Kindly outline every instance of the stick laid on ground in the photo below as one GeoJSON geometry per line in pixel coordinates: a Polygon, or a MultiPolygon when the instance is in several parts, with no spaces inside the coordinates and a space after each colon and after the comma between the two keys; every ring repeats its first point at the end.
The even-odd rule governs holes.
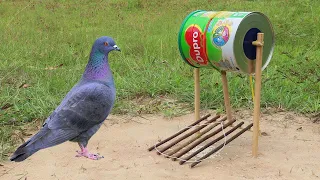
{"type": "Polygon", "coordinates": [[[177,139],[166,146],[157,152],[158,156],[159,155],[167,150],[181,141],[185,139],[195,133],[199,131],[205,127],[209,124],[217,120],[220,116],[219,115],[215,117],[210,120],[207,121],[207,123],[199,125],[199,127],[198,127],[186,134],[177,139]]]}
{"type": "MultiPolygon", "coordinates": [[[[167,152],[167,157],[169,157],[176,153],[180,150],[184,148],[202,136],[218,125],[219,125],[219,123],[216,123],[212,124],[205,129],[203,130],[198,134],[192,138],[190,139],[186,142],[180,145],[180,146],[173,150],[168,153],[167,152]]],[[[219,122],[227,120],[227,117],[222,118],[219,122]]],[[[174,161],[177,158],[173,158],[174,161]]]]}
{"type": "MultiPolygon", "coordinates": [[[[211,133],[210,133],[195,141],[189,146],[187,147],[177,154],[176,154],[174,158],[171,159],[173,160],[177,160],[175,159],[179,158],[188,152],[192,149],[196,147],[198,145],[210,138],[217,134],[225,128],[231,125],[236,121],[234,120],[230,121],[227,122],[229,123],[224,124],[223,127],[220,128],[216,130],[211,133]]],[[[216,125],[221,125],[217,123],[216,125]]]]}
{"type": "Polygon", "coordinates": [[[179,162],[180,165],[184,164],[187,161],[193,157],[207,148],[217,142],[224,138],[231,133],[240,127],[245,123],[243,122],[239,123],[239,124],[235,126],[224,134],[220,136],[216,139],[215,139],[204,146],[193,153],[179,162]]]}
{"type": "Polygon", "coordinates": [[[240,131],[229,139],[224,143],[214,149],[210,152],[208,153],[204,156],[197,160],[198,161],[193,163],[189,166],[192,168],[198,164],[204,159],[208,157],[216,152],[232,141],[242,134],[253,126],[252,122],[251,124],[250,124],[245,128],[240,131]]]}
{"type": "Polygon", "coordinates": [[[149,148],[148,147],[148,151],[151,151],[157,147],[167,142],[181,134],[189,129],[193,126],[208,118],[210,115],[211,114],[207,114],[207,115],[203,117],[197,121],[193,123],[187,127],[186,127],[173,135],[160,142],[153,146],[149,148]]]}

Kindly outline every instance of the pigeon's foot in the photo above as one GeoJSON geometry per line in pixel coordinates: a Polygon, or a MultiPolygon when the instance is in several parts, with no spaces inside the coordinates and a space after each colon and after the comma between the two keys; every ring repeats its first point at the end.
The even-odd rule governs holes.
{"type": "Polygon", "coordinates": [[[102,158],[104,158],[104,157],[99,155],[98,153],[96,154],[89,153],[87,148],[81,148],[81,151],[77,151],[78,155],[77,153],[76,157],[84,157],[94,160],[98,160],[102,158]]]}

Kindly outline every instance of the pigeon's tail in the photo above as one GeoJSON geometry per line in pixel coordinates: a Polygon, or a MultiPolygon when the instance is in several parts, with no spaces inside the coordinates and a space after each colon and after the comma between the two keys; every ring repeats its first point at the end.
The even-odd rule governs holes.
{"type": "Polygon", "coordinates": [[[31,142],[29,141],[26,142],[19,147],[18,148],[10,158],[11,161],[20,162],[26,159],[33,154],[39,150],[38,148],[38,150],[29,148],[28,145],[31,142]]]}
{"type": "Polygon", "coordinates": [[[75,132],[69,129],[68,130],[62,129],[51,130],[46,127],[43,127],[40,131],[23,144],[19,147],[17,149],[10,158],[11,161],[20,162],[26,159],[33,154],[42,149],[43,149],[60,144],[73,138],[76,136],[75,132]]]}

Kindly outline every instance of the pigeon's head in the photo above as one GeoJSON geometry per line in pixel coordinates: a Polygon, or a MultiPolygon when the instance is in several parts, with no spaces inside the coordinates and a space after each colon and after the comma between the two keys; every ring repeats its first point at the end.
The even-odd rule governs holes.
{"type": "Polygon", "coordinates": [[[111,51],[116,50],[116,51],[120,51],[120,48],[116,45],[114,41],[111,37],[104,36],[99,38],[95,41],[94,46],[94,47],[102,53],[106,55],[111,51]]]}

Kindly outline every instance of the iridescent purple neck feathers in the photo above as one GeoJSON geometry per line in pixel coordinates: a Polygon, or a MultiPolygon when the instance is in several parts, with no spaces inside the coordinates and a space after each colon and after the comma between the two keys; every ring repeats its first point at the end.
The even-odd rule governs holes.
{"type": "Polygon", "coordinates": [[[90,56],[89,61],[87,65],[84,73],[82,79],[89,80],[96,80],[103,81],[107,83],[114,83],[113,80],[112,73],[108,63],[108,56],[93,48],[90,54],[90,56]]]}

